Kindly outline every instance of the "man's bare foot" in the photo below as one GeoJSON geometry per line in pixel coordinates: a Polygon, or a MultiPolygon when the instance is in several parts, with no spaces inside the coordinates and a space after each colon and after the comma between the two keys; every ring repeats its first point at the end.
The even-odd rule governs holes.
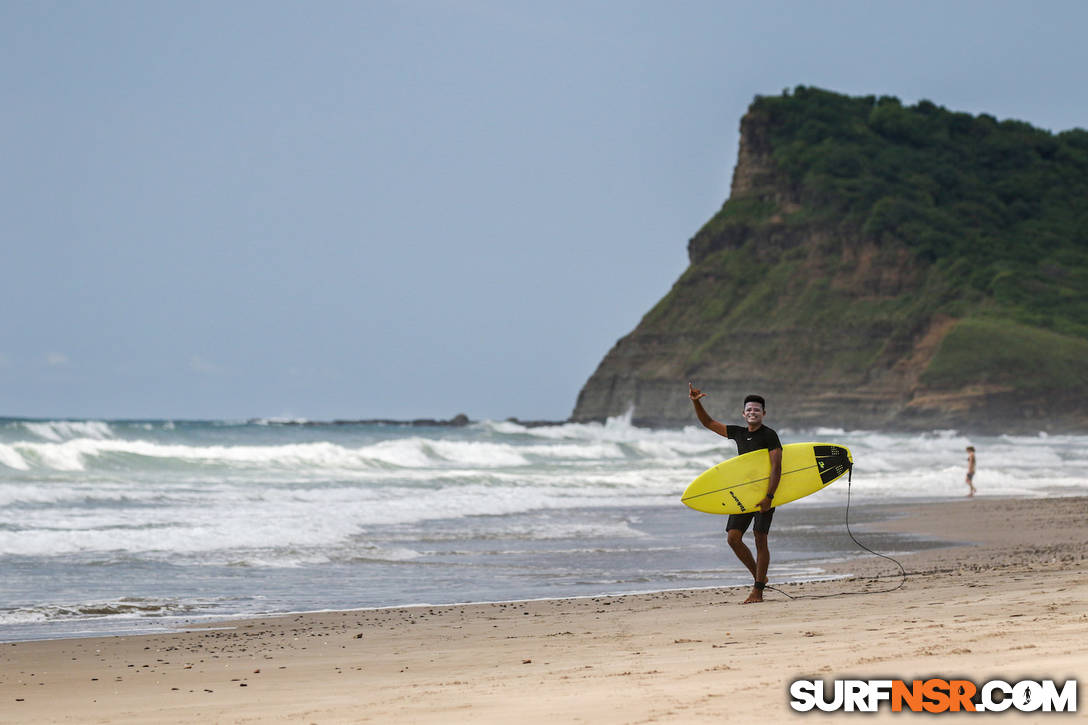
{"type": "Polygon", "coordinates": [[[753,588],[749,596],[742,604],[760,603],[763,602],[763,591],[765,584],[761,586],[758,582],[753,588]]]}

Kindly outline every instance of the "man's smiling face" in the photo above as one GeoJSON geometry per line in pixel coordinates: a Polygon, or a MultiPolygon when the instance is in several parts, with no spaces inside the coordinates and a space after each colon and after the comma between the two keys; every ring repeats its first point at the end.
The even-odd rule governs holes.
{"type": "Polygon", "coordinates": [[[762,423],[765,412],[763,406],[756,402],[749,402],[744,405],[743,416],[750,429],[759,427],[762,423]]]}

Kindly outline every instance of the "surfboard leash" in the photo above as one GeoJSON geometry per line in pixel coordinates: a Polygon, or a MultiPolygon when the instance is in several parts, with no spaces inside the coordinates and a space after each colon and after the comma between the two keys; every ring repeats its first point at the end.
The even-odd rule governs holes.
{"type": "MultiPolygon", "coordinates": [[[[872,554],[893,562],[899,569],[901,577],[899,582],[895,587],[878,590],[852,591],[815,595],[817,594],[800,595],[794,596],[767,584],[764,588],[776,591],[790,599],[815,598],[825,598],[838,596],[888,593],[902,588],[907,581],[907,574],[902,564],[891,556],[875,551],[861,543],[851,531],[849,518],[852,486],[852,475],[853,463],[851,462],[848,469],[848,493],[845,520],[846,528],[849,536],[858,547],[872,554]]],[[[869,577],[875,579],[880,577],[869,577]]]]}

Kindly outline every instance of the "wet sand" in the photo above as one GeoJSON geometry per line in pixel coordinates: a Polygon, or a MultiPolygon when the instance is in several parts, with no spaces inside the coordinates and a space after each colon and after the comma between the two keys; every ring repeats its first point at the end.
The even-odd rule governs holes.
{"type": "MultiPolygon", "coordinates": [[[[816,717],[821,722],[910,719],[908,713],[824,716],[794,713],[789,706],[788,684],[796,678],[960,678],[972,680],[1069,679],[1088,674],[1088,498],[1013,500],[974,498],[949,503],[887,507],[896,518],[869,525],[868,530],[916,532],[961,544],[903,557],[908,576],[903,586],[894,563],[871,556],[838,567],[853,578],[804,584],[779,584],[763,604],[741,606],[747,587],[612,597],[320,613],[231,622],[218,628],[152,635],[0,644],[0,723],[88,722],[93,723],[527,723],[770,722],[816,717]]],[[[1005,718],[1028,722],[1041,716],[1007,712],[1005,718]]]]}

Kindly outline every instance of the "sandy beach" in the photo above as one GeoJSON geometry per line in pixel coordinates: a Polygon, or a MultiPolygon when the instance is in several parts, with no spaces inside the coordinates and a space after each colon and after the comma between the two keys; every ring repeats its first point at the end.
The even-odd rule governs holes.
{"type": "MultiPolygon", "coordinates": [[[[842,571],[858,576],[819,583],[779,585],[762,605],[739,606],[747,589],[677,591],[630,596],[320,613],[233,622],[210,628],[155,635],[10,643],[0,646],[0,722],[175,723],[451,723],[521,723],[776,722],[813,716],[825,722],[869,717],[879,721],[918,717],[910,713],[807,715],[790,710],[789,684],[795,679],[960,678],[976,682],[1082,678],[1088,670],[1088,570],[1088,498],[1017,500],[979,498],[888,509],[894,518],[870,525],[870,530],[917,532],[957,544],[902,558],[909,577],[899,589],[898,568],[876,557],[852,562],[842,571]]],[[[1008,711],[1004,717],[1024,721],[1071,716],[1008,711]]],[[[976,713],[945,713],[954,719],[976,713]]]]}

